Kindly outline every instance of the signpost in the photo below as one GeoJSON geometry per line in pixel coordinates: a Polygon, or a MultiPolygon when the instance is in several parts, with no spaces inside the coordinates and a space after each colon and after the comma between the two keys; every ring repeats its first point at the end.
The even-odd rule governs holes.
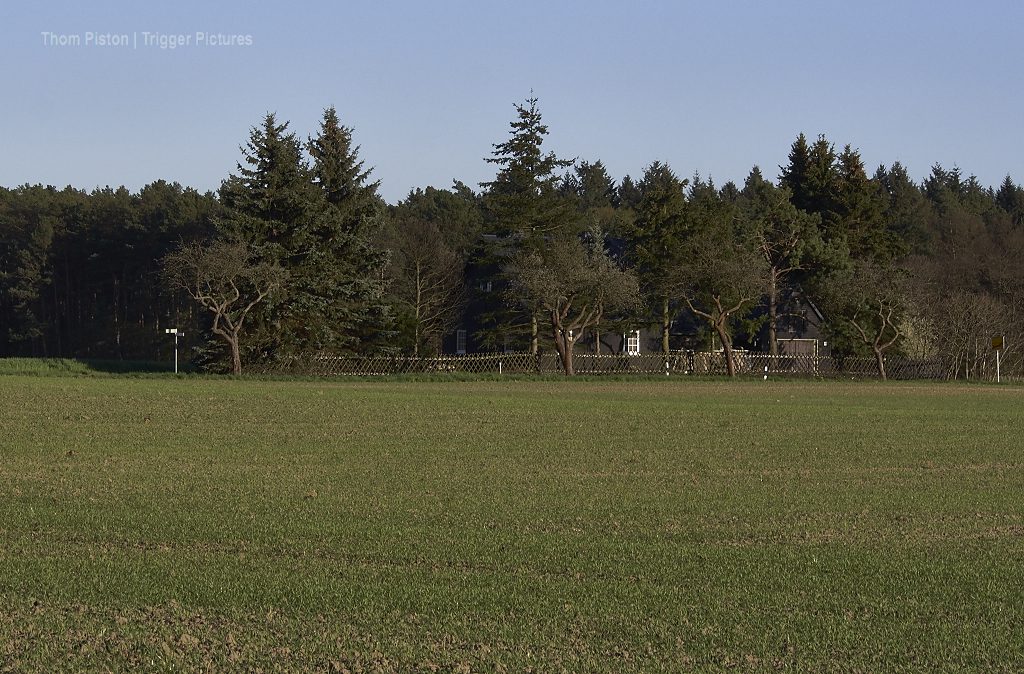
{"type": "Polygon", "coordinates": [[[992,347],[996,353],[996,376],[997,383],[1000,383],[1000,356],[1001,352],[1005,347],[1004,336],[997,336],[992,338],[992,347]]]}
{"type": "Polygon", "coordinates": [[[165,333],[170,334],[174,336],[174,370],[175,374],[178,374],[178,342],[180,338],[184,336],[184,333],[176,328],[165,329],[165,333]]]}

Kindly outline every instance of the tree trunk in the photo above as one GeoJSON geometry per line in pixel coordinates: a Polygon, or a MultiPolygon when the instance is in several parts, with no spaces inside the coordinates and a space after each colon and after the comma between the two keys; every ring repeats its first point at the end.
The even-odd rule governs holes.
{"type": "Polygon", "coordinates": [[[419,260],[416,261],[415,278],[416,287],[415,310],[414,354],[414,357],[419,357],[420,338],[421,326],[422,292],[422,281],[421,264],[419,260]]]}
{"type": "Polygon", "coordinates": [[[551,320],[552,334],[557,352],[563,368],[564,373],[567,377],[573,375],[572,350],[574,340],[568,337],[561,328],[555,312],[551,311],[551,320]]]}
{"type": "Polygon", "coordinates": [[[238,336],[236,335],[228,339],[231,348],[233,367],[233,375],[240,375],[242,371],[241,364],[239,342],[238,336]]]}
{"type": "Polygon", "coordinates": [[[878,372],[881,380],[886,382],[887,378],[885,368],[884,359],[884,355],[882,351],[876,348],[874,351],[876,359],[876,363],[878,372]]]}
{"type": "Polygon", "coordinates": [[[568,339],[564,339],[561,357],[564,371],[566,376],[569,377],[574,376],[573,355],[574,340],[568,339]]]}
{"type": "Polygon", "coordinates": [[[670,325],[669,302],[668,297],[663,297],[662,300],[661,310],[662,336],[662,348],[663,354],[668,355],[670,351],[669,335],[670,325]]]}
{"type": "Polygon", "coordinates": [[[594,326],[595,348],[595,355],[601,355],[601,343],[599,326],[594,326]]]}
{"type": "Polygon", "coordinates": [[[722,344],[724,356],[725,356],[728,376],[732,377],[736,376],[736,368],[733,351],[730,338],[725,329],[724,321],[720,321],[715,324],[715,329],[722,344]]]}
{"type": "Polygon", "coordinates": [[[121,343],[121,331],[119,321],[120,289],[118,279],[115,275],[113,278],[114,291],[113,316],[116,350],[116,359],[122,360],[121,343]]]}
{"type": "Polygon", "coordinates": [[[778,349],[777,332],[778,296],[778,284],[776,276],[773,272],[770,276],[768,291],[768,327],[769,353],[773,358],[779,355],[778,349]]]}
{"type": "Polygon", "coordinates": [[[60,315],[59,300],[59,289],[57,281],[52,281],[54,306],[53,323],[54,330],[53,330],[56,340],[56,353],[57,357],[63,357],[63,352],[61,335],[62,323],[60,315]]]}
{"type": "Polygon", "coordinates": [[[538,356],[539,347],[538,324],[537,316],[535,314],[531,316],[531,340],[530,353],[534,356],[538,356]]]}

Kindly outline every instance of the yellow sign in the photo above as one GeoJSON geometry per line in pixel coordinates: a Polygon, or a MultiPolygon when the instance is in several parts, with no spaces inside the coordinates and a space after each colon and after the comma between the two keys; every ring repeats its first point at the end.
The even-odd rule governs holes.
{"type": "Polygon", "coordinates": [[[999,351],[1004,349],[1004,337],[1002,336],[992,337],[992,349],[999,351]]]}

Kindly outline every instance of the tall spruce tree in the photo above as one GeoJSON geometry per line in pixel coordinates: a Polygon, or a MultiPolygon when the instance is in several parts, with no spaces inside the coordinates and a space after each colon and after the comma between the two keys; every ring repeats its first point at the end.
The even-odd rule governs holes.
{"type": "Polygon", "coordinates": [[[268,113],[260,126],[251,128],[248,143],[242,147],[243,161],[237,164],[237,172],[224,181],[220,190],[221,201],[230,210],[230,218],[224,225],[225,232],[243,238],[261,249],[261,255],[271,258],[287,257],[291,252],[301,248],[300,240],[305,231],[310,207],[314,199],[309,170],[303,158],[301,143],[296,135],[288,130],[288,122],[278,124],[275,113],[268,113]]]}
{"type": "Polygon", "coordinates": [[[905,253],[905,249],[886,228],[884,219],[885,199],[881,186],[867,176],[859,153],[847,144],[836,159],[837,177],[829,235],[833,239],[844,238],[852,256],[859,259],[876,258],[882,260],[890,260],[905,253]]]}
{"type": "Polygon", "coordinates": [[[312,183],[310,171],[303,155],[302,144],[295,133],[288,131],[288,122],[278,123],[276,115],[268,112],[260,126],[251,127],[248,143],[241,148],[243,160],[237,163],[237,173],[231,175],[221,184],[220,197],[228,213],[218,224],[222,239],[247,243],[252,252],[254,263],[276,265],[288,271],[288,285],[277,296],[265,300],[252,310],[250,336],[243,359],[250,361],[266,361],[293,355],[309,348],[308,329],[312,313],[303,296],[307,259],[312,249],[311,230],[319,197],[312,183]]]}
{"type": "Polygon", "coordinates": [[[792,202],[796,207],[810,213],[816,213],[821,216],[823,231],[828,232],[835,219],[839,186],[839,177],[836,164],[837,156],[833,146],[824,135],[820,135],[812,145],[808,145],[805,135],[801,133],[793,144],[789,157],[789,165],[781,167],[780,184],[790,190],[792,202]]]}
{"type": "Polygon", "coordinates": [[[1004,179],[995,195],[996,204],[1009,214],[1013,223],[1018,227],[1024,224],[1024,187],[1019,186],[1014,183],[1011,177],[1008,174],[1004,179]]]}
{"type": "Polygon", "coordinates": [[[307,147],[312,160],[313,178],[320,188],[326,201],[337,209],[335,226],[341,230],[358,233],[364,228],[376,223],[379,212],[380,198],[377,191],[381,182],[368,180],[373,169],[364,168],[364,162],[358,159],[359,147],[353,146],[351,129],[340,124],[336,109],[332,106],[324,111],[317,136],[310,138],[307,147]]]}
{"type": "Polygon", "coordinates": [[[309,139],[307,146],[312,160],[311,172],[323,202],[316,213],[314,272],[307,277],[312,283],[306,292],[317,299],[323,319],[322,348],[334,351],[365,353],[381,349],[390,350],[392,315],[386,302],[384,269],[387,263],[387,252],[373,244],[385,218],[385,205],[377,193],[379,181],[369,181],[370,171],[358,157],[359,147],[352,144],[352,130],[341,125],[334,106],[324,111],[318,135],[309,139]]]}
{"type": "Polygon", "coordinates": [[[790,191],[792,202],[798,208],[807,210],[811,203],[811,195],[809,191],[808,177],[811,163],[810,150],[805,134],[801,132],[792,145],[788,158],[788,164],[780,167],[780,185],[790,191]]]}
{"type": "Polygon", "coordinates": [[[873,181],[878,184],[883,196],[884,206],[883,216],[886,230],[905,244],[910,252],[919,254],[927,252],[931,246],[929,227],[929,222],[932,216],[930,206],[919,187],[916,185],[900,162],[896,162],[887,170],[881,165],[876,171],[873,181]]]}
{"type": "MultiPolygon", "coordinates": [[[[487,229],[499,239],[485,253],[490,265],[500,267],[510,255],[542,249],[546,237],[562,235],[579,223],[575,207],[559,190],[561,178],[557,171],[572,165],[573,161],[560,159],[552,152],[544,152],[543,143],[548,131],[537,105],[538,99],[532,96],[522,105],[516,104],[516,119],[510,123],[509,140],[494,145],[492,155],[484,160],[499,167],[495,179],[481,184],[484,189],[483,202],[487,229]]],[[[505,311],[497,310],[481,318],[489,324],[484,331],[514,334],[517,325],[528,327],[531,353],[537,353],[539,346],[538,316],[539,306],[528,306],[531,298],[524,296],[520,304],[526,314],[523,321],[505,311]]],[[[487,335],[480,335],[487,341],[487,335]]]]}
{"type": "Polygon", "coordinates": [[[301,141],[271,114],[266,115],[261,126],[252,129],[237,172],[223,183],[220,196],[230,212],[221,227],[224,237],[248,242],[261,262],[280,265],[287,273],[288,285],[276,298],[255,308],[250,358],[272,359],[316,352],[362,352],[372,349],[387,329],[389,315],[383,296],[383,268],[387,256],[368,243],[382,210],[375,183],[365,184],[368,171],[364,171],[351,144],[350,131],[339,125],[333,108],[326,111],[319,135],[308,143],[313,163],[306,162],[301,141]]]}
{"type": "Polygon", "coordinates": [[[493,233],[505,235],[513,234],[528,242],[538,242],[545,235],[563,228],[572,221],[571,206],[563,197],[558,188],[561,177],[556,171],[572,165],[573,161],[560,159],[552,152],[544,152],[542,146],[548,131],[537,105],[539,99],[531,96],[524,105],[515,105],[517,117],[511,124],[510,138],[502,143],[495,144],[492,156],[484,160],[499,167],[495,179],[481,184],[485,191],[484,205],[493,233]]]}

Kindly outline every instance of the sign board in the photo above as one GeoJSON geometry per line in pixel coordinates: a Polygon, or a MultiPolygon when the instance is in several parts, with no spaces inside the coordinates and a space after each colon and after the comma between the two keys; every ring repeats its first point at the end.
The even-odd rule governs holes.
{"type": "Polygon", "coordinates": [[[1004,349],[1004,337],[1002,336],[992,337],[991,343],[994,350],[1000,351],[1004,349]]]}

